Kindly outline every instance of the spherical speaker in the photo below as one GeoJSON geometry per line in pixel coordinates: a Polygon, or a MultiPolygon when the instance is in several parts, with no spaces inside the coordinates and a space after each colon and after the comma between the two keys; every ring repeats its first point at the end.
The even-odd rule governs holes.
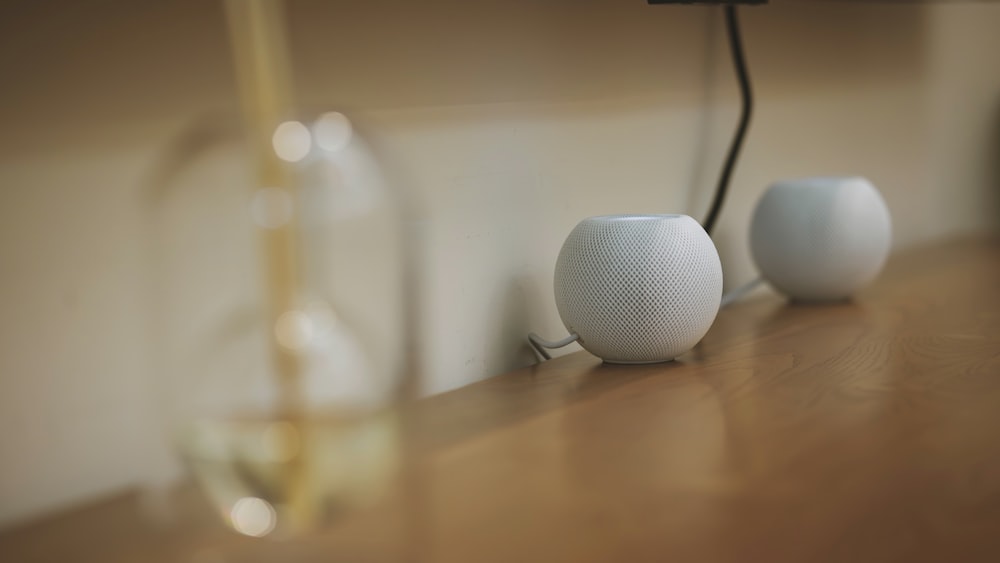
{"type": "Polygon", "coordinates": [[[614,215],[586,218],[575,227],[563,245],[556,264],[554,289],[558,311],[567,329],[579,336],[579,342],[586,350],[610,363],[650,363],[668,361],[692,348],[708,331],[719,309],[722,289],[722,270],[717,250],[705,230],[693,219],[684,215],[614,215]]]}
{"type": "Polygon", "coordinates": [[[753,257],[763,277],[777,289],[795,300],[808,301],[827,301],[844,299],[875,278],[883,266],[891,246],[891,221],[889,211],[879,191],[866,179],[857,177],[831,177],[827,178],[809,178],[777,182],[767,190],[758,204],[752,219],[750,239],[753,257]]]}

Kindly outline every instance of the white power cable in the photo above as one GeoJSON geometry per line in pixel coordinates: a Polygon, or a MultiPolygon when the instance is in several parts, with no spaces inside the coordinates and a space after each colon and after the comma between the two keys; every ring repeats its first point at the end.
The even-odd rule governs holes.
{"type": "Polygon", "coordinates": [[[720,304],[720,308],[724,308],[730,305],[744,297],[764,281],[762,277],[758,277],[753,280],[743,285],[738,287],[723,295],[720,304]]]}
{"type": "Polygon", "coordinates": [[[542,338],[532,331],[528,336],[528,342],[536,353],[545,360],[551,359],[551,355],[545,349],[555,349],[564,347],[578,340],[579,336],[575,333],[571,334],[565,338],[557,341],[548,341],[542,338]]]}

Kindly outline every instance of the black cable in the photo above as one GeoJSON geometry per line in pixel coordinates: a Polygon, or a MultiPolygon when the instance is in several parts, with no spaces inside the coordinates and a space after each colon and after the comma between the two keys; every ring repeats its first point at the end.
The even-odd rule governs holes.
{"type": "Polygon", "coordinates": [[[705,229],[710,235],[718,218],[729,183],[732,172],[738,158],[751,117],[753,106],[751,87],[744,55],[735,5],[724,6],[727,32],[731,55],[738,82],[742,100],[742,113],[719,178],[714,199],[704,224],[705,229]]]}

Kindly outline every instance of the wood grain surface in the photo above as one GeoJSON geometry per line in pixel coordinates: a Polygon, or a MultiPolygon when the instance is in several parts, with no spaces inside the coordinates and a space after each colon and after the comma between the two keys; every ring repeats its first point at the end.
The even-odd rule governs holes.
{"type": "Polygon", "coordinates": [[[724,310],[701,345],[669,366],[607,366],[585,353],[574,354],[421,401],[405,413],[410,469],[379,504],[347,516],[309,537],[283,541],[242,538],[222,528],[191,487],[175,492],[173,517],[158,521],[148,516],[135,496],[127,496],[0,532],[0,561],[179,561],[194,563],[240,561],[440,561],[444,562],[597,561],[1000,561],[1000,242],[982,239],[918,248],[895,256],[881,278],[852,302],[824,306],[788,304],[775,296],[753,299],[724,310]]]}

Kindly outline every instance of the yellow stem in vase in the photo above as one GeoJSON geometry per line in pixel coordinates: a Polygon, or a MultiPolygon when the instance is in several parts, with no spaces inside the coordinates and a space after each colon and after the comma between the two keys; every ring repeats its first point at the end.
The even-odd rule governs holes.
{"type": "MultiPolygon", "coordinates": [[[[295,202],[295,189],[288,166],[277,154],[272,143],[274,131],[291,113],[291,87],[282,3],[277,0],[227,0],[226,5],[236,69],[239,96],[243,107],[245,124],[255,165],[255,189],[281,190],[290,202],[295,202]]],[[[282,314],[295,309],[299,283],[297,267],[295,213],[286,222],[261,228],[261,248],[266,286],[266,303],[269,325],[274,330],[282,314]]],[[[284,409],[296,414],[301,406],[299,380],[301,368],[299,354],[294,350],[282,345],[272,332],[270,341],[284,409]]]]}
{"type": "Polygon", "coordinates": [[[235,64],[238,90],[255,167],[255,190],[266,190],[281,197],[290,205],[292,212],[282,221],[262,226],[260,247],[264,269],[267,317],[271,331],[269,339],[279,395],[279,416],[292,425],[292,434],[298,442],[295,456],[285,464],[284,476],[291,528],[306,527],[314,516],[309,495],[306,455],[308,430],[304,425],[304,399],[301,379],[303,362],[298,350],[281,341],[277,333],[283,315],[296,311],[300,285],[297,254],[296,189],[292,172],[276,151],[273,141],[276,128],[292,115],[292,93],[288,46],[285,30],[285,17],[281,0],[226,0],[225,5],[235,64]]]}

